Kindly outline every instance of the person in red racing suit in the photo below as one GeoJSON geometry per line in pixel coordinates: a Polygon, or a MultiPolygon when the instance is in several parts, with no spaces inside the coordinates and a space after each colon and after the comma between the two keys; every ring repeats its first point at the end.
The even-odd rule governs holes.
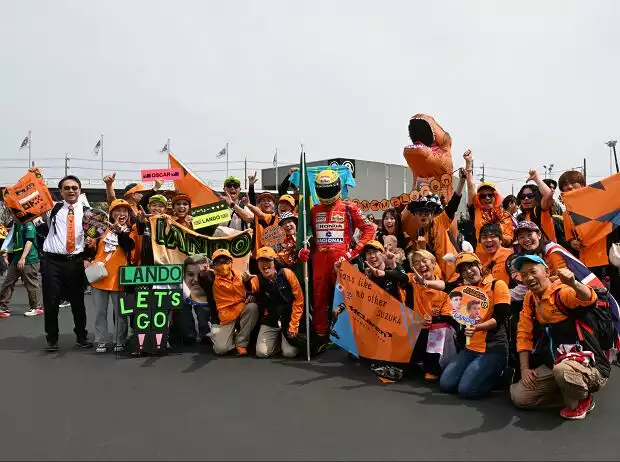
{"type": "Polygon", "coordinates": [[[304,249],[300,250],[300,261],[307,260],[309,254],[312,253],[313,273],[313,324],[316,333],[325,344],[329,335],[328,306],[336,284],[335,262],[342,258],[348,261],[357,256],[367,243],[374,239],[376,228],[362,213],[357,205],[341,200],[341,182],[337,172],[328,169],[321,172],[316,179],[316,191],[321,203],[313,206],[311,210],[311,224],[313,231],[313,239],[310,252],[304,249]],[[355,248],[350,249],[355,229],[360,229],[361,235],[355,248]]]}

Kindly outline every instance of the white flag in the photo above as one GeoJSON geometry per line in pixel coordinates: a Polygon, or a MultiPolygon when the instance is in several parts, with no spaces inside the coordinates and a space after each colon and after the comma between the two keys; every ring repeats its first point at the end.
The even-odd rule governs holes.
{"type": "Polygon", "coordinates": [[[223,149],[219,151],[216,157],[219,158],[223,157],[227,155],[227,149],[225,146],[223,149]]]}
{"type": "Polygon", "coordinates": [[[29,146],[30,140],[29,135],[25,137],[20,146],[20,150],[25,148],[29,146]]]}
{"type": "Polygon", "coordinates": [[[93,154],[96,156],[100,154],[99,153],[101,148],[101,139],[99,139],[96,144],[93,150],[93,154]]]}
{"type": "Polygon", "coordinates": [[[273,166],[276,167],[277,167],[278,160],[277,157],[277,149],[276,149],[273,159],[273,166]]]}

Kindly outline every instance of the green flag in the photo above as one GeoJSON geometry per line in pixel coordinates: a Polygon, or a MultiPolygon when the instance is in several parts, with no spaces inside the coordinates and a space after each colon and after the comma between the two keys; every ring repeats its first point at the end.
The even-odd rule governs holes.
{"type": "Polygon", "coordinates": [[[298,206],[297,248],[298,252],[302,247],[309,247],[312,236],[311,218],[310,211],[312,207],[312,198],[310,193],[308,177],[306,167],[305,152],[302,150],[300,158],[300,164],[299,168],[300,172],[300,200],[298,206]]]}
{"type": "MultiPolygon", "coordinates": [[[[300,193],[300,198],[298,206],[297,248],[298,253],[301,248],[309,248],[312,237],[311,216],[312,200],[310,192],[308,176],[306,170],[306,162],[304,149],[302,149],[300,157],[300,185],[299,189],[300,193]]],[[[312,284],[309,283],[309,271],[308,262],[298,262],[296,266],[296,274],[304,290],[306,327],[307,359],[310,360],[310,301],[312,297],[312,284]]]]}

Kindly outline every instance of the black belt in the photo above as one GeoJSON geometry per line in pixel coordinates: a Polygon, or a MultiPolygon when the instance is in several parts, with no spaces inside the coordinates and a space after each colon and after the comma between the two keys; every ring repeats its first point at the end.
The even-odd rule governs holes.
{"type": "Polygon", "coordinates": [[[67,262],[70,261],[79,260],[83,260],[84,259],[83,252],[76,254],[71,254],[69,255],[44,252],[44,256],[50,259],[50,260],[67,262]]]}

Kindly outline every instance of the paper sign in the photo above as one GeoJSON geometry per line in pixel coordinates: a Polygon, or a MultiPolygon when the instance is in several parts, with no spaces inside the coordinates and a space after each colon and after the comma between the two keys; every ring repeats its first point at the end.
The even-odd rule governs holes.
{"type": "Polygon", "coordinates": [[[284,230],[281,226],[277,225],[273,225],[263,229],[261,238],[263,246],[267,246],[272,248],[278,252],[281,248],[286,239],[286,234],[284,230]]]}
{"type": "Polygon", "coordinates": [[[171,168],[169,169],[157,169],[141,170],[142,181],[145,182],[160,180],[162,181],[171,180],[176,180],[180,179],[182,174],[181,169],[177,168],[171,168]]]}
{"type": "Polygon", "coordinates": [[[103,235],[108,226],[108,215],[105,211],[98,209],[89,209],[84,212],[82,223],[83,223],[83,229],[86,236],[96,239],[103,235]]]}
{"type": "Polygon", "coordinates": [[[138,340],[138,352],[147,351],[155,352],[165,346],[169,329],[169,316],[171,311],[181,309],[183,299],[181,289],[150,289],[139,289],[132,293],[121,293],[119,301],[120,313],[124,316],[131,315],[132,327],[137,334],[138,340]]]}
{"type": "Polygon", "coordinates": [[[214,203],[192,208],[188,211],[192,219],[192,224],[194,229],[200,229],[209,226],[218,225],[224,223],[228,223],[231,219],[230,207],[228,205],[225,201],[221,201],[214,203]]]}
{"type": "Polygon", "coordinates": [[[120,285],[144,285],[167,284],[175,284],[183,282],[183,265],[163,265],[161,266],[124,266],[120,267],[120,285]]]}
{"type": "Polygon", "coordinates": [[[452,315],[455,320],[461,324],[466,325],[474,325],[484,318],[489,307],[489,299],[485,292],[478,288],[470,286],[460,286],[449,294],[450,300],[452,307],[452,315]]]}

